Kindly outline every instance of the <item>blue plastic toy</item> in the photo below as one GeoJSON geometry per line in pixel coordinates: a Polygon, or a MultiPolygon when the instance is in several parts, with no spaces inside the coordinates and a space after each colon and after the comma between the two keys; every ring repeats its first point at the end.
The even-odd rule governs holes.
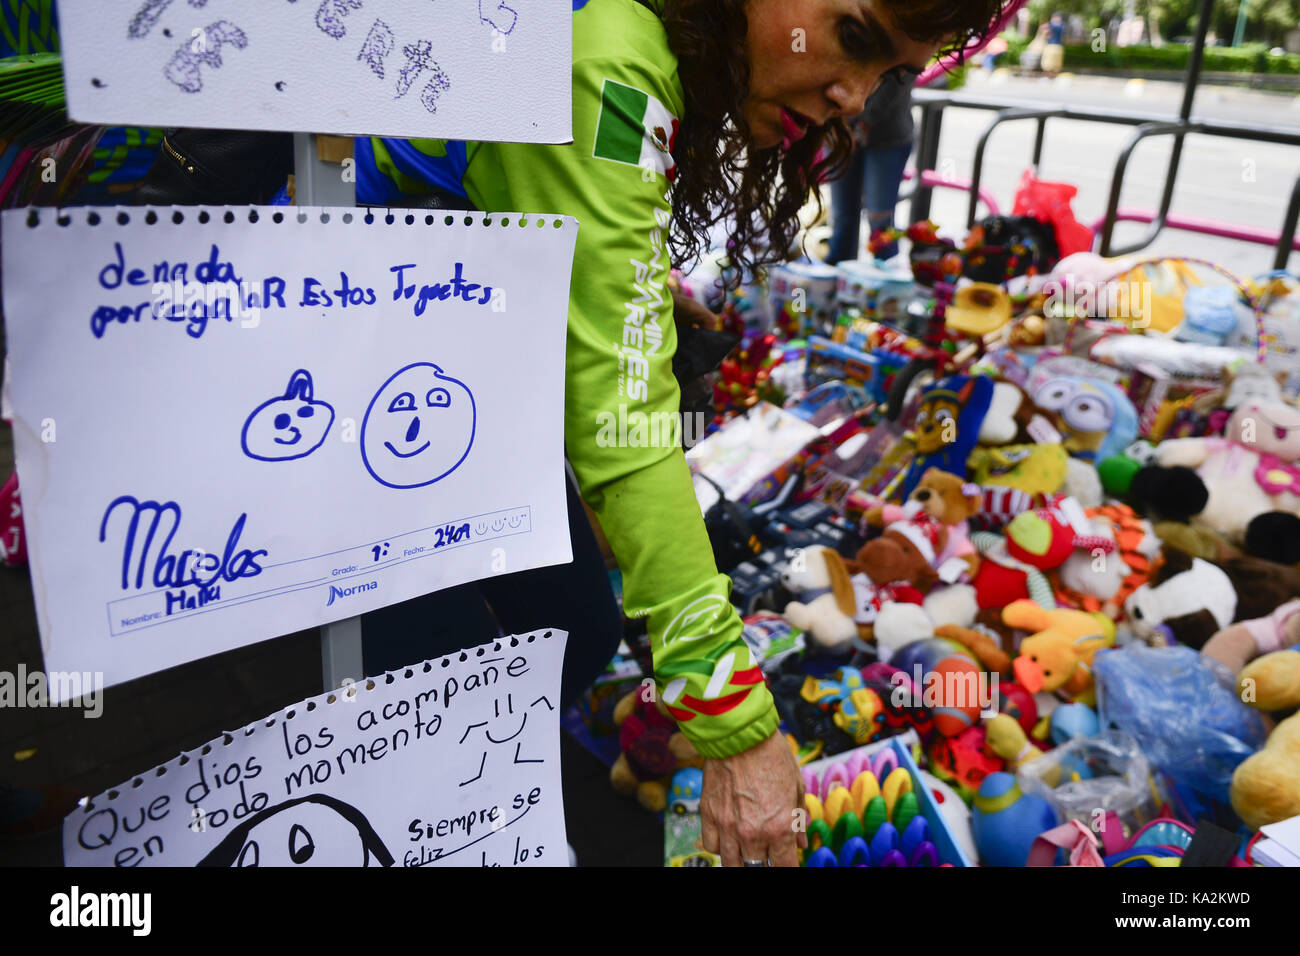
{"type": "Polygon", "coordinates": [[[1014,775],[1003,772],[996,772],[987,776],[981,785],[975,799],[972,814],[972,833],[983,863],[992,866],[1024,866],[1035,838],[1040,834],[1057,826],[1060,822],[1055,809],[1043,798],[1022,792],[1014,775]]]}
{"type": "Polygon", "coordinates": [[[861,837],[855,836],[848,839],[841,849],[839,857],[839,867],[865,866],[870,866],[870,852],[867,842],[861,837]]]}
{"type": "Polygon", "coordinates": [[[1078,737],[1088,737],[1097,733],[1100,729],[1099,719],[1094,711],[1086,705],[1079,703],[1066,703],[1058,706],[1053,712],[1050,719],[1050,733],[1053,744],[1058,746],[1078,737]]]}

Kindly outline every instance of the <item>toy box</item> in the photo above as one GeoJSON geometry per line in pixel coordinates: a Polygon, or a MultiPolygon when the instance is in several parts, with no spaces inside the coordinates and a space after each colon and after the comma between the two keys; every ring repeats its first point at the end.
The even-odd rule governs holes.
{"type": "Polygon", "coordinates": [[[701,836],[701,819],[698,813],[672,814],[665,814],[664,828],[665,840],[664,858],[666,867],[721,867],[721,859],[716,855],[700,849],[695,845],[701,836]]]}
{"type": "Polygon", "coordinates": [[[817,427],[769,403],[760,402],[744,414],[732,419],[717,431],[695,445],[685,455],[695,477],[694,486],[703,514],[718,501],[717,489],[698,476],[702,473],[719,485],[729,500],[744,501],[752,489],[800,454],[808,444],[820,435],[817,427]]]}
{"type": "Polygon", "coordinates": [[[781,265],[772,269],[770,282],[771,310],[776,327],[788,338],[798,338],[813,334],[828,334],[834,323],[839,272],[835,267],[824,263],[799,262],[781,265]]]}
{"type": "Polygon", "coordinates": [[[876,402],[883,403],[886,398],[890,377],[908,363],[907,356],[881,349],[869,352],[819,336],[812,336],[808,343],[808,354],[805,370],[805,381],[810,388],[828,381],[841,381],[863,388],[876,402]]]}
{"type": "Polygon", "coordinates": [[[1183,408],[1189,408],[1197,397],[1220,388],[1222,383],[1211,378],[1178,376],[1153,363],[1141,362],[1135,367],[1127,393],[1139,415],[1138,434],[1158,441],[1165,437],[1178,411],[1183,408]]]}
{"type": "Polygon", "coordinates": [[[934,793],[923,777],[912,755],[912,747],[919,745],[919,739],[913,729],[902,734],[824,759],[812,762],[804,767],[806,780],[811,773],[821,780],[832,766],[838,764],[848,765],[857,755],[873,757],[885,751],[891,752],[898,766],[906,770],[912,782],[912,792],[916,793],[919,813],[927,821],[931,840],[937,848],[940,864],[948,864],[957,867],[968,867],[976,864],[963,848],[940,809],[934,793]]]}

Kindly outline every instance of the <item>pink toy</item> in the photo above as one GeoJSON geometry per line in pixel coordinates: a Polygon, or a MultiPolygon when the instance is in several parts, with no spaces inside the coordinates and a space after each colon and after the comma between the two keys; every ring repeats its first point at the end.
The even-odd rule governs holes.
{"type": "Polygon", "coordinates": [[[1196,521],[1230,537],[1241,536],[1252,518],[1269,511],[1300,512],[1300,409],[1281,403],[1249,401],[1232,412],[1225,438],[1188,438],[1166,441],[1157,446],[1157,462],[1166,467],[1181,465],[1195,468],[1207,487],[1210,498],[1196,521]]]}
{"type": "Polygon", "coordinates": [[[17,473],[15,472],[0,488],[0,564],[16,567],[24,566],[27,562],[26,548],[21,505],[18,489],[17,473]]]}

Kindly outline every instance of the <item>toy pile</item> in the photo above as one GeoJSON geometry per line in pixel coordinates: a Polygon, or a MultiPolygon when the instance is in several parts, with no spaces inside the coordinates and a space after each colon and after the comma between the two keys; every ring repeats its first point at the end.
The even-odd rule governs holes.
{"type": "MultiPolygon", "coordinates": [[[[702,287],[745,338],[721,379],[711,433],[687,453],[712,540],[799,761],[808,767],[809,865],[1177,865],[1186,854],[1221,865],[1260,865],[1288,859],[1271,826],[1300,815],[1300,367],[1300,281],[1281,273],[1242,282],[1199,260],[1107,260],[1054,243],[1051,230],[1026,217],[994,217],[961,242],[941,239],[932,223],[912,227],[910,263],[803,263],[725,294],[721,283],[702,287]],[[906,773],[882,777],[872,760],[887,746],[906,757],[906,773]],[[902,788],[925,799],[900,813],[902,788]]],[[[670,818],[698,807],[698,772],[687,759],[666,792],[670,818]]]]}

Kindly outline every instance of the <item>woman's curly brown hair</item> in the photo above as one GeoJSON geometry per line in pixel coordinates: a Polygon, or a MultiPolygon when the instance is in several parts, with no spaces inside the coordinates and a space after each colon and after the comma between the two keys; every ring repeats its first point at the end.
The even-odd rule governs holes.
{"type": "MultiPolygon", "coordinates": [[[[807,201],[811,186],[840,176],[852,152],[852,139],[846,123],[841,118],[812,131],[789,149],[747,150],[748,132],[742,110],[749,88],[748,64],[744,53],[748,31],[745,0],[665,0],[663,17],[685,95],[685,112],[674,148],[677,173],[673,188],[673,215],[670,244],[675,265],[686,266],[700,259],[709,229],[723,219],[734,224],[728,247],[731,261],[738,269],[732,282],[762,266],[786,260],[799,228],[798,212],[807,201]]],[[[945,42],[944,51],[963,49],[972,39],[983,37],[1009,0],[886,0],[897,28],[917,42],[945,42]]]]}

